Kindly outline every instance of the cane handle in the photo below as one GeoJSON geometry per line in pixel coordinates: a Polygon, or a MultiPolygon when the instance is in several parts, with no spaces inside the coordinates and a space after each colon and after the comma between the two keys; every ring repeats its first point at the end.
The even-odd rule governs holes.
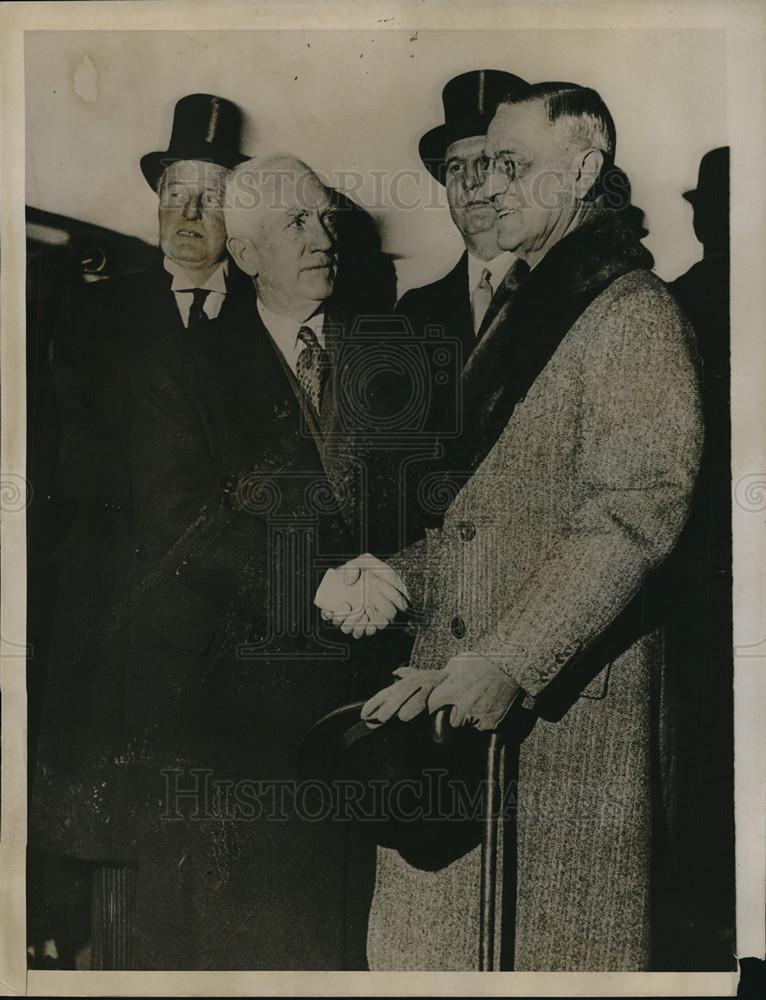
{"type": "Polygon", "coordinates": [[[449,722],[449,715],[451,711],[451,706],[446,705],[437,709],[432,718],[432,734],[434,742],[439,745],[443,745],[449,741],[451,728],[449,722]]]}

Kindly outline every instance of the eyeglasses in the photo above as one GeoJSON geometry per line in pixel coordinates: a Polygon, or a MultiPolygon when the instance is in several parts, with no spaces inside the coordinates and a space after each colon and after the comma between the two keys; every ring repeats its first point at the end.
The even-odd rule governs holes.
{"type": "Polygon", "coordinates": [[[507,153],[500,153],[495,156],[485,156],[486,165],[485,168],[486,172],[499,173],[505,177],[510,181],[514,181],[517,176],[518,164],[515,158],[507,153]]]}

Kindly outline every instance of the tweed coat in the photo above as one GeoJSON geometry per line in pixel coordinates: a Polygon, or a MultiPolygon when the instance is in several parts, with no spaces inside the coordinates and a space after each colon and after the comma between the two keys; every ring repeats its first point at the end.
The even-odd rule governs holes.
{"type": "MultiPolygon", "coordinates": [[[[668,851],[672,788],[674,682],[663,639],[668,609],[654,581],[687,520],[703,438],[694,343],[690,328],[663,284],[640,260],[604,287],[564,333],[563,339],[478,465],[457,489],[440,527],[393,559],[424,612],[410,663],[419,668],[442,668],[451,656],[470,650],[490,658],[523,688],[531,730],[519,749],[515,849],[516,901],[505,908],[498,941],[515,936],[513,968],[520,970],[643,970],[652,968],[660,857],[668,851]]],[[[369,921],[368,954],[371,969],[468,970],[478,968],[479,850],[475,850],[437,872],[418,872],[391,850],[379,849],[376,888],[369,921]]],[[[525,287],[555,308],[568,280],[598,246],[598,232],[589,243],[576,234],[559,243],[556,268],[542,260],[525,287]]],[[[527,336],[521,290],[496,318],[482,344],[527,336]]],[[[494,398],[490,379],[485,399],[494,398]]]]}

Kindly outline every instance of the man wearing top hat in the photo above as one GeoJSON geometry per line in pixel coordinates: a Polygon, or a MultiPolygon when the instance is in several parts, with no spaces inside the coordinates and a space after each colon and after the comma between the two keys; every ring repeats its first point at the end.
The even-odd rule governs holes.
{"type": "MultiPolygon", "coordinates": [[[[144,177],[158,198],[159,238],[162,259],[146,270],[87,286],[74,326],[73,343],[60,345],[55,357],[61,425],[56,498],[80,505],[100,524],[106,519],[115,526],[127,509],[128,468],[126,458],[130,372],[147,346],[169,331],[187,329],[228,309],[232,298],[248,288],[230,269],[226,257],[222,199],[227,171],[245,158],[239,150],[241,115],[238,108],[224,98],[195,93],[177,101],[168,150],[146,153],[139,162],[144,177]]],[[[65,543],[62,560],[73,547],[80,562],[84,551],[92,552],[96,534],[88,523],[65,543]]]]}
{"type": "MultiPolygon", "coordinates": [[[[513,253],[501,248],[497,240],[496,214],[485,190],[484,148],[486,131],[498,102],[507,96],[522,91],[527,85],[522,79],[504,71],[483,69],[466,72],[450,80],[443,89],[444,122],[428,131],[420,140],[419,151],[423,164],[436,181],[445,187],[451,216],[463,239],[465,250],[453,268],[441,278],[427,285],[407,291],[400,300],[396,309],[408,318],[416,335],[422,335],[430,328],[439,329],[464,364],[502,302],[515,290],[523,270],[513,253]]],[[[435,430],[444,419],[451,426],[450,416],[442,417],[443,409],[453,403],[457,386],[446,384],[431,389],[438,397],[431,412],[436,422],[435,430]]]]}
{"type": "MultiPolygon", "coordinates": [[[[115,593],[131,573],[135,558],[132,530],[129,449],[132,372],[148,347],[170,331],[185,333],[226,313],[253,292],[249,282],[226,258],[223,200],[227,172],[246,158],[240,151],[241,113],[233,103],[215,95],[191,94],[177,101],[168,149],[148,153],[140,159],[140,169],[158,200],[161,261],[142,272],[105,280],[86,287],[74,322],[71,342],[59,344],[53,360],[58,416],[58,457],[54,501],[64,512],[62,529],[51,557],[58,572],[49,643],[50,661],[44,678],[37,766],[32,761],[31,842],[57,854],[68,854],[95,860],[109,853],[87,818],[70,825],[60,821],[80,795],[83,780],[103,750],[92,737],[75,741],[72,706],[82,706],[90,697],[86,682],[68,665],[84,638],[110,608],[115,593]]],[[[108,706],[92,706],[96,716],[108,706]]]]}

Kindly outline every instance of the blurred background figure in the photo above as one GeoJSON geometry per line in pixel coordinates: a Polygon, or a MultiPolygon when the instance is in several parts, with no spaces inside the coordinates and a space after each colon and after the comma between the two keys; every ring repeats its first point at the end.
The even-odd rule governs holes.
{"type": "Polygon", "coordinates": [[[688,694],[679,723],[686,743],[697,747],[697,752],[677,765],[687,771],[683,785],[688,797],[679,810],[680,821],[676,833],[687,845],[678,875],[688,904],[688,928],[699,944],[697,968],[721,968],[731,957],[734,916],[733,822],[733,632],[732,585],[729,267],[729,147],[718,147],[701,158],[696,188],[682,195],[692,205],[694,233],[703,247],[703,257],[669,286],[694,326],[701,365],[701,383],[705,428],[704,448],[692,512],[676,553],[675,573],[669,576],[669,596],[679,604],[678,631],[668,637],[683,655],[676,657],[687,673],[677,679],[688,694]]]}
{"type": "Polygon", "coordinates": [[[729,147],[720,147],[707,152],[700,161],[697,187],[682,196],[692,205],[694,233],[703,247],[703,258],[669,285],[694,325],[697,335],[704,368],[706,387],[717,395],[725,391],[728,386],[729,354],[729,147]]]}

